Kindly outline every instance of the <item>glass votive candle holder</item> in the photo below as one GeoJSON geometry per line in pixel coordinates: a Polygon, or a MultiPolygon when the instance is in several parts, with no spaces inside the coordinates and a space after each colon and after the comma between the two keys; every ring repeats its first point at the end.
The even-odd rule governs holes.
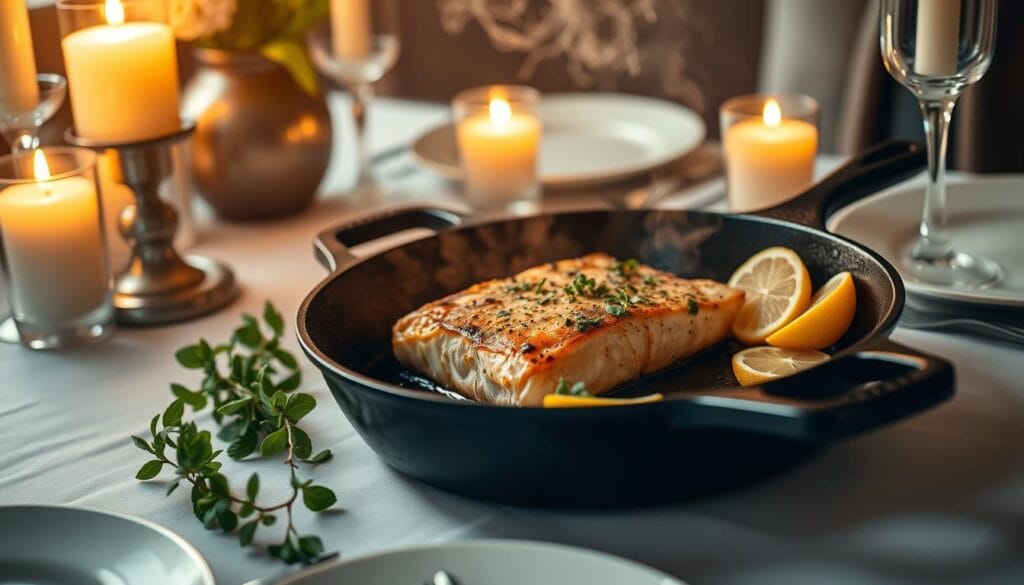
{"type": "Polygon", "coordinates": [[[458,147],[463,173],[466,196],[470,203],[477,208],[501,208],[514,210],[537,201],[541,192],[537,168],[542,126],[537,112],[541,94],[531,87],[496,85],[473,88],[460,92],[453,98],[452,107],[458,147]]]}
{"type": "Polygon", "coordinates": [[[735,97],[724,102],[720,109],[720,126],[726,172],[728,199],[731,210],[735,212],[746,212],[771,207],[787,200],[809,188],[813,181],[814,164],[818,146],[818,127],[819,107],[817,101],[808,96],[756,94],[735,97]]]}
{"type": "Polygon", "coordinates": [[[100,200],[95,173],[97,157],[91,150],[71,147],[50,147],[0,157],[0,237],[3,253],[0,257],[11,313],[22,344],[35,349],[59,348],[99,340],[109,332],[114,320],[109,269],[100,200]]]}

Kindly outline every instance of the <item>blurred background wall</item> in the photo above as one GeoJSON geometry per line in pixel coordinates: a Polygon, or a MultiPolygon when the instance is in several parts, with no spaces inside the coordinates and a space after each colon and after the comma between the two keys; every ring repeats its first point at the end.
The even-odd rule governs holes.
{"type": "MultiPolygon", "coordinates": [[[[717,108],[726,97],[754,91],[795,92],[810,94],[821,102],[822,151],[848,153],[889,137],[921,138],[920,117],[908,92],[895,84],[884,71],[878,49],[877,0],[424,0],[400,0],[403,50],[398,66],[381,85],[381,93],[444,102],[460,89],[478,84],[517,81],[537,86],[543,91],[618,91],[656,96],[682,103],[705,117],[711,137],[718,137],[717,108]]],[[[982,172],[1024,171],[1024,149],[1018,144],[1024,127],[1024,1],[1001,1],[995,62],[986,77],[967,92],[956,109],[951,150],[953,167],[982,172]]],[[[40,70],[62,71],[56,18],[49,0],[31,0],[34,38],[40,70]]],[[[68,112],[50,126],[47,138],[56,139],[70,122],[68,112]]],[[[182,46],[181,65],[185,80],[192,70],[190,51],[182,46]]]]}

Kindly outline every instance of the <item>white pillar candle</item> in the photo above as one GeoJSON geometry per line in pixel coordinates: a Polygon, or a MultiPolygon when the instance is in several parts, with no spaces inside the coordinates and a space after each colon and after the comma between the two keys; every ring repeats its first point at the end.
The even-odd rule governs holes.
{"type": "Polygon", "coordinates": [[[958,67],[958,49],[960,30],[961,0],[919,0],[917,13],[914,70],[917,74],[933,76],[950,76],[956,74],[958,67]]]}
{"type": "Polygon", "coordinates": [[[36,151],[37,182],[19,184],[0,191],[0,232],[10,280],[11,305],[19,320],[46,325],[66,323],[86,316],[107,302],[108,286],[99,211],[94,182],[79,176],[50,180],[42,151],[36,151]]]}
{"type": "Polygon", "coordinates": [[[779,105],[775,100],[768,100],[762,117],[740,121],[727,129],[723,139],[725,154],[729,203],[733,211],[743,212],[770,207],[798,194],[811,185],[817,147],[818,131],[812,123],[795,119],[783,119],[779,105]]]}
{"type": "Polygon", "coordinates": [[[167,135],[180,130],[178,74],[173,33],[168,24],[153,22],[124,22],[124,15],[117,0],[107,0],[107,17],[110,24],[95,26],[73,32],[63,39],[62,44],[76,133],[83,138],[106,141],[138,141],[167,135]]]}
{"type": "Polygon", "coordinates": [[[0,110],[21,111],[29,111],[36,107],[38,100],[37,74],[27,9],[25,0],[0,0],[0,110]]]}
{"type": "Polygon", "coordinates": [[[535,115],[522,112],[512,112],[509,102],[499,97],[491,101],[487,112],[471,116],[459,122],[457,128],[457,137],[467,192],[472,198],[487,202],[496,203],[518,199],[537,184],[537,157],[541,134],[541,123],[535,115]]]}
{"type": "Polygon", "coordinates": [[[373,44],[373,37],[372,16],[370,0],[331,0],[330,7],[331,28],[334,52],[339,59],[347,61],[355,61],[367,59],[372,54],[373,44]]]}

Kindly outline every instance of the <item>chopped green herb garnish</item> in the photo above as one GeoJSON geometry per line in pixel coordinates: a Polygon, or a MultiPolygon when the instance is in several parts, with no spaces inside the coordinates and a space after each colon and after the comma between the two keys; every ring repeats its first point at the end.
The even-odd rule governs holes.
{"type": "Polygon", "coordinates": [[[578,331],[583,332],[593,329],[599,326],[603,323],[603,319],[595,319],[582,317],[578,317],[575,321],[575,324],[578,331]]]}
{"type": "Polygon", "coordinates": [[[689,312],[692,316],[698,314],[699,309],[699,305],[696,300],[692,298],[688,298],[687,303],[689,312]]]}
{"type": "Polygon", "coordinates": [[[655,286],[661,283],[655,278],[651,275],[645,275],[643,279],[643,284],[646,286],[655,286]]]}
{"type": "Polygon", "coordinates": [[[586,390],[586,386],[584,382],[576,382],[571,384],[571,386],[562,378],[560,378],[554,394],[587,397],[592,396],[592,394],[586,390]]]}
{"type": "Polygon", "coordinates": [[[616,299],[610,299],[605,301],[605,308],[608,313],[616,317],[620,317],[628,314],[628,310],[616,299]]]}
{"type": "Polygon", "coordinates": [[[541,298],[536,301],[538,305],[545,305],[553,301],[556,295],[552,294],[549,294],[541,298]]]}
{"type": "Polygon", "coordinates": [[[618,260],[614,261],[611,267],[611,271],[624,278],[629,278],[635,273],[639,265],[639,261],[634,258],[630,258],[620,261],[618,260]]]}
{"type": "Polygon", "coordinates": [[[547,279],[545,278],[538,282],[535,288],[537,294],[540,294],[542,291],[547,279]]]}
{"type": "Polygon", "coordinates": [[[497,315],[500,317],[507,317],[511,315],[511,312],[503,309],[503,310],[498,311],[497,315]]]}

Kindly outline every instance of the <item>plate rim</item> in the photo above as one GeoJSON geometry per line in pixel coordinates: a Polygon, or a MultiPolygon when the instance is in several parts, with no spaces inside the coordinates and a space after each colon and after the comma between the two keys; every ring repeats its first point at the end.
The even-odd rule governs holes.
{"type": "MultiPolygon", "coordinates": [[[[541,184],[546,187],[563,189],[568,188],[578,188],[615,182],[645,173],[681,159],[699,148],[707,138],[707,126],[702,117],[693,109],[674,101],[647,96],[624,93],[608,92],[557,92],[543,95],[542,99],[549,103],[568,102],[579,100],[593,101],[607,99],[645,103],[656,107],[675,110],[675,113],[695,123],[696,135],[692,144],[686,144],[669,155],[656,158],[650,162],[614,172],[601,173],[562,175],[540,178],[541,184]]],[[[409,146],[415,163],[451,181],[462,181],[461,170],[423,155],[423,144],[435,135],[453,131],[454,122],[448,120],[421,132],[409,146]]]]}
{"type": "Polygon", "coordinates": [[[475,549],[500,549],[512,547],[530,550],[555,550],[561,553],[583,554],[590,557],[610,560],[637,570],[649,573],[651,577],[663,579],[659,585],[687,585],[680,578],[643,563],[620,555],[585,547],[562,543],[530,539],[477,538],[405,546],[368,553],[345,559],[339,559],[300,573],[289,575],[279,581],[276,585],[299,585],[303,579],[333,570],[338,567],[358,562],[370,561],[408,553],[454,548],[475,549]]]}
{"type": "MultiPolygon", "coordinates": [[[[205,558],[197,548],[177,533],[161,525],[147,519],[123,513],[85,506],[79,506],[67,504],[1,504],[0,509],[0,514],[10,511],[40,509],[52,511],[73,512],[80,512],[104,516],[133,523],[149,529],[168,539],[180,548],[196,564],[205,585],[217,585],[211,568],[205,558]]],[[[4,558],[0,552],[0,559],[4,558]]]]}
{"type": "MultiPolygon", "coordinates": [[[[909,293],[932,299],[950,302],[974,304],[992,307],[1013,308],[1024,307],[1024,292],[1014,298],[996,297],[986,294],[986,288],[976,292],[952,289],[947,287],[910,281],[904,275],[900,263],[883,255],[897,270],[909,293]]],[[[918,179],[911,179],[906,183],[878,192],[839,209],[827,219],[827,230],[843,237],[849,237],[836,230],[843,221],[848,221],[851,214],[889,198],[904,196],[925,189],[925,185],[907,184],[918,179]]],[[[982,183],[988,184],[1015,183],[1024,187],[1024,173],[997,173],[984,175],[971,175],[947,179],[947,187],[968,185],[982,183]]],[[[1012,200],[1020,209],[1024,211],[1024,197],[1012,200]]],[[[977,198],[969,198],[971,202],[976,202],[977,198]]]]}

